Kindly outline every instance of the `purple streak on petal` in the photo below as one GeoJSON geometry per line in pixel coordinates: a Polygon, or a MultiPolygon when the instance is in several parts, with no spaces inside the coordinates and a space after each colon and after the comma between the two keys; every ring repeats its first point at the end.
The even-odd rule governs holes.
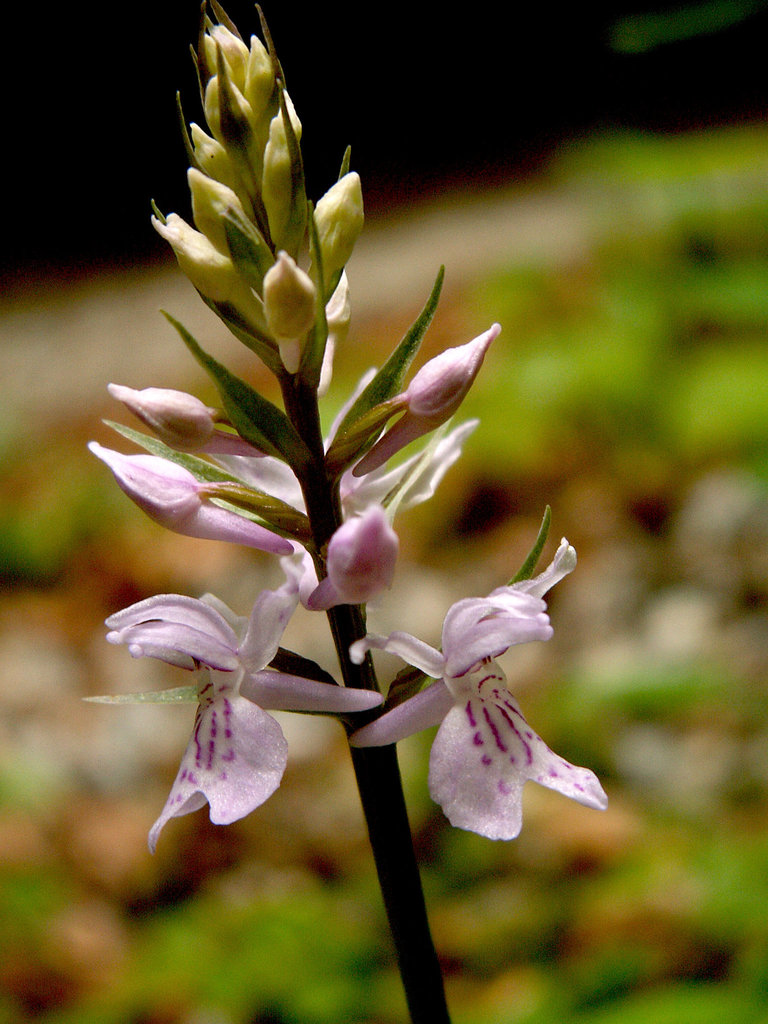
{"type": "Polygon", "coordinates": [[[483,715],[497,747],[502,753],[506,753],[508,748],[504,743],[497,727],[493,720],[491,715],[486,705],[483,703],[483,715]]]}
{"type": "Polygon", "coordinates": [[[191,812],[209,802],[211,821],[217,824],[229,823],[244,816],[264,802],[278,786],[287,761],[287,745],[279,725],[272,717],[252,703],[234,694],[229,685],[229,675],[215,674],[217,681],[214,697],[209,695],[199,708],[194,730],[175,781],[163,811],[150,832],[149,845],[153,852],[160,832],[170,818],[191,812]],[[222,733],[216,724],[216,715],[228,705],[232,723],[231,736],[222,743],[222,733]]]}

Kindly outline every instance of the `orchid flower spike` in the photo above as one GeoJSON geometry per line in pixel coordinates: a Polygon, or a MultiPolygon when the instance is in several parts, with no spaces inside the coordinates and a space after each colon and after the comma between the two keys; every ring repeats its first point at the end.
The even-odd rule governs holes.
{"type": "Polygon", "coordinates": [[[286,539],[236,513],[207,502],[203,496],[204,488],[188,470],[161,457],[143,454],[124,455],[92,442],[88,446],[92,453],[105,462],[112,471],[120,488],[154,521],[177,533],[199,538],[221,540],[247,545],[264,551],[281,555],[290,554],[294,546],[286,539]]]}
{"type": "Polygon", "coordinates": [[[433,430],[452,417],[461,404],[479,371],[488,348],[501,331],[500,324],[495,324],[484,333],[465,345],[448,349],[427,362],[415,375],[405,391],[393,401],[401,400],[405,407],[405,413],[390,429],[386,431],[353,469],[354,476],[362,476],[381,466],[395,453],[414,440],[433,430]]]}
{"type": "Polygon", "coordinates": [[[536,578],[496,589],[489,597],[464,599],[450,607],[442,630],[442,652],[406,633],[397,631],[386,637],[369,636],[351,645],[350,657],[359,664],[372,647],[392,652],[437,681],[354,733],[350,742],[356,746],[376,746],[392,743],[422,729],[441,723],[430,752],[429,791],[454,825],[493,839],[516,838],[522,825],[522,789],[529,779],[593,808],[604,809],[608,800],[596,776],[588,769],[576,767],[554,753],[529,726],[515,698],[510,694],[502,668],[494,660],[515,643],[549,639],[553,632],[541,595],[575,566],[575,550],[563,539],[552,564],[536,578]]]}
{"type": "Polygon", "coordinates": [[[260,806],[279,786],[287,760],[287,744],[279,724],[267,710],[309,711],[342,714],[371,709],[382,701],[379,693],[345,688],[270,669],[283,632],[299,598],[295,571],[281,588],[261,592],[248,619],[238,618],[221,602],[210,596],[200,601],[181,595],[159,595],[139,602],[106,619],[108,642],[125,645],[134,657],[149,656],[189,669],[205,666],[198,688],[198,707],[193,732],[165,806],[149,833],[149,845],[153,853],[161,830],[170,818],[190,813],[208,803],[212,823],[229,824],[260,806]]]}

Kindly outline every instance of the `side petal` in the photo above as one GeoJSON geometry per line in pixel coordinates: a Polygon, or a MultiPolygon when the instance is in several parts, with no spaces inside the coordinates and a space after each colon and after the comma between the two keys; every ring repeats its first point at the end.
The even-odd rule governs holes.
{"type": "Polygon", "coordinates": [[[279,786],[287,760],[287,744],[278,722],[257,706],[229,690],[199,708],[193,732],[165,806],[149,833],[149,849],[154,852],[160,832],[171,818],[189,813],[209,803],[211,821],[217,824],[228,824],[243,817],[262,804],[279,786]]]}
{"type": "Polygon", "coordinates": [[[369,710],[380,705],[383,699],[380,693],[368,690],[347,688],[274,671],[264,670],[245,676],[240,686],[240,693],[244,698],[257,704],[264,710],[300,711],[334,713],[343,713],[369,710]]]}
{"type": "Polygon", "coordinates": [[[353,733],[350,738],[350,744],[359,747],[379,746],[392,744],[408,736],[440,723],[454,705],[454,699],[441,679],[382,715],[377,719],[353,733]]]}
{"type": "Polygon", "coordinates": [[[250,673],[264,669],[276,654],[282,634],[298,603],[300,568],[285,560],[282,566],[287,573],[286,582],[276,590],[265,590],[260,593],[253,606],[244,638],[239,651],[244,666],[250,673]]]}
{"type": "Polygon", "coordinates": [[[379,649],[396,655],[433,678],[441,678],[444,672],[445,660],[442,653],[414,636],[403,631],[393,631],[387,637],[370,634],[350,646],[350,660],[356,664],[361,664],[370,649],[379,649]]]}
{"type": "Polygon", "coordinates": [[[561,542],[550,565],[541,573],[531,579],[512,584],[510,588],[499,588],[503,590],[511,590],[531,594],[536,597],[541,597],[558,582],[575,569],[577,562],[576,551],[566,538],[562,538],[561,542]]]}
{"type": "Polygon", "coordinates": [[[444,622],[442,633],[443,650],[446,658],[446,675],[461,676],[484,658],[495,658],[514,644],[551,639],[553,631],[543,601],[531,595],[516,593],[487,598],[467,598],[456,603],[449,609],[444,622]]]}

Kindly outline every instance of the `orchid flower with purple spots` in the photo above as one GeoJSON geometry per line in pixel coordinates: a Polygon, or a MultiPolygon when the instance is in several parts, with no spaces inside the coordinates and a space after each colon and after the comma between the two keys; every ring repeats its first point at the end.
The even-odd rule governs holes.
{"type": "Polygon", "coordinates": [[[282,633],[298,602],[297,572],[292,571],[281,588],[260,592],[248,619],[236,617],[224,604],[211,596],[198,600],[181,595],[159,595],[137,603],[107,618],[108,642],[126,645],[133,657],[150,656],[190,670],[205,665],[197,690],[198,707],[193,732],[164,809],[149,833],[149,848],[154,851],[160,832],[170,818],[187,814],[209,803],[211,821],[222,825],[237,820],[261,805],[279,786],[287,760],[287,744],[279,724],[267,711],[282,710],[343,714],[372,709],[382,702],[379,693],[342,687],[269,668],[277,653],[282,633]]]}
{"type": "Polygon", "coordinates": [[[454,825],[497,840],[517,837],[522,823],[522,789],[529,779],[591,807],[604,810],[608,799],[593,772],[573,765],[552,752],[528,724],[518,704],[507,687],[505,675],[495,659],[516,643],[549,639],[553,633],[542,595],[576,566],[576,553],[564,538],[550,566],[537,577],[494,590],[488,597],[464,599],[450,607],[442,629],[442,652],[404,632],[392,632],[388,637],[370,636],[351,645],[350,657],[358,663],[369,649],[377,648],[396,654],[437,681],[354,733],[350,742],[357,747],[386,745],[441,722],[430,755],[429,782],[431,795],[454,825]]]}

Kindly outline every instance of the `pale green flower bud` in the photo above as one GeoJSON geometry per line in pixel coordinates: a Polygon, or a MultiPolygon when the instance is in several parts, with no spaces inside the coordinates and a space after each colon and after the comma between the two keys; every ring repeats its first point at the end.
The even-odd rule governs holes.
{"type": "Polygon", "coordinates": [[[244,96],[249,103],[253,112],[254,117],[257,121],[268,114],[268,122],[277,111],[277,100],[274,71],[271,57],[259,38],[253,35],[250,40],[250,45],[243,89],[244,96]]]}
{"type": "Polygon", "coordinates": [[[223,25],[214,25],[204,36],[205,55],[207,66],[213,69],[217,67],[217,46],[221,51],[224,57],[227,72],[233,84],[241,93],[244,88],[249,57],[249,51],[244,42],[223,25]]]}
{"type": "Polygon", "coordinates": [[[264,277],[264,307],[268,327],[278,343],[283,364],[290,373],[297,373],[301,358],[301,342],[314,323],[316,294],[315,286],[309,277],[286,252],[281,251],[274,265],[264,277]]]}
{"type": "Polygon", "coordinates": [[[227,240],[224,217],[230,211],[245,220],[246,216],[241,203],[235,192],[230,188],[208,177],[194,168],[190,168],[187,173],[191,195],[193,215],[196,227],[207,237],[220,252],[229,255],[229,248],[227,240]]]}
{"type": "Polygon", "coordinates": [[[237,175],[230,159],[224,147],[218,141],[207,134],[195,123],[190,123],[190,133],[196,158],[203,171],[212,178],[233,189],[235,188],[237,181],[237,175]]]}
{"type": "MultiPolygon", "coordinates": [[[[271,237],[276,248],[285,250],[295,256],[298,252],[306,229],[306,197],[300,153],[292,151],[282,108],[271,121],[268,141],[264,154],[262,196],[267,215],[271,237]]],[[[288,95],[284,92],[285,104],[296,141],[296,150],[301,136],[301,124],[288,95]]]]}
{"type": "Polygon", "coordinates": [[[264,322],[262,303],[238,274],[230,258],[214,246],[207,236],[188,225],[180,216],[171,213],[164,223],[157,217],[152,218],[153,225],[160,235],[166,239],[173,248],[181,269],[201,294],[216,304],[231,308],[248,324],[255,325],[260,329],[264,322]]]}
{"type": "Polygon", "coordinates": [[[224,101],[218,75],[211,78],[205,87],[204,102],[204,109],[206,120],[214,137],[224,146],[236,146],[246,151],[249,147],[253,115],[250,105],[233,82],[229,82],[226,92],[226,106],[223,106],[224,101]]]}
{"type": "Polygon", "coordinates": [[[315,219],[323,265],[323,271],[326,281],[330,281],[333,275],[344,267],[350,257],[355,244],[362,230],[364,220],[362,190],[359,175],[355,172],[349,172],[339,179],[318,202],[315,211],[315,219]]]}

